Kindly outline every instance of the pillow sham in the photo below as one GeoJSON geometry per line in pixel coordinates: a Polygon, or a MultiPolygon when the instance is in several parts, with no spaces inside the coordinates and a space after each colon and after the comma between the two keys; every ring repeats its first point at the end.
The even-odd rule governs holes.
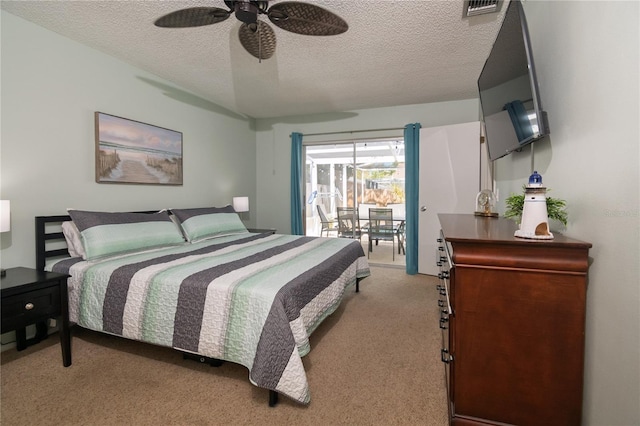
{"type": "Polygon", "coordinates": [[[80,233],[75,224],[71,221],[67,221],[62,223],[62,231],[66,241],[68,251],[71,257],[80,257],[85,258],[86,255],[82,243],[80,233]]]}
{"type": "Polygon", "coordinates": [[[212,238],[242,233],[248,233],[248,231],[231,205],[223,207],[198,208],[188,209],[171,209],[172,214],[179,220],[184,234],[189,242],[193,243],[212,238]]]}
{"type": "Polygon", "coordinates": [[[68,212],[79,231],[85,254],[82,259],[91,260],[113,255],[180,244],[184,243],[184,239],[166,211],[155,213],[117,213],[70,210],[68,212]]]}

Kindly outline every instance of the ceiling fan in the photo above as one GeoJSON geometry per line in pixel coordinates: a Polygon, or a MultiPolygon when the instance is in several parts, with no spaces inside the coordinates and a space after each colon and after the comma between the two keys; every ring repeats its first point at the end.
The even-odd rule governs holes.
{"type": "Polygon", "coordinates": [[[285,30],[299,34],[316,36],[335,35],[347,32],[348,24],[339,16],[321,7],[305,2],[284,1],[273,5],[269,8],[269,1],[239,0],[223,0],[229,10],[216,7],[193,7],[175,11],[161,17],[154,22],[157,27],[174,28],[196,27],[213,24],[224,21],[233,13],[242,24],[239,30],[239,38],[242,45],[249,53],[260,60],[269,58],[275,53],[276,39],[274,31],[268,23],[258,19],[259,15],[265,14],[273,24],[285,30]]]}

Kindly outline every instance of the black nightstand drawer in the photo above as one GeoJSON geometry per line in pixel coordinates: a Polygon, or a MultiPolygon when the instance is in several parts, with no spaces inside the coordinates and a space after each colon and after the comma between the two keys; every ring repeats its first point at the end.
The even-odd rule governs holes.
{"type": "Polygon", "coordinates": [[[6,268],[6,274],[0,278],[1,310],[1,334],[15,330],[16,340],[16,349],[20,351],[48,337],[47,319],[52,318],[60,319],[59,332],[62,351],[63,364],[66,368],[71,365],[71,338],[68,314],[68,298],[67,279],[70,275],[33,269],[24,267],[6,268]],[[36,328],[36,333],[34,337],[27,339],[26,334],[26,327],[34,323],[36,328]]]}
{"type": "Polygon", "coordinates": [[[61,309],[61,302],[60,287],[56,282],[54,286],[8,297],[2,299],[1,309],[2,323],[1,325],[2,333],[32,324],[39,320],[59,316],[61,309]]]}

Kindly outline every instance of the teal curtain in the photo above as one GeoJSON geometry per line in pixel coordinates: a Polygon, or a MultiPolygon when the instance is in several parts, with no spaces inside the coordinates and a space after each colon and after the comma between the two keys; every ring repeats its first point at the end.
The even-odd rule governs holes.
{"type": "Polygon", "coordinates": [[[291,235],[304,235],[302,212],[303,205],[302,184],[302,140],[303,134],[294,132],[291,135],[292,144],[291,157],[291,235]]]}
{"type": "Polygon", "coordinates": [[[418,273],[418,241],[419,237],[418,233],[419,195],[419,136],[421,125],[420,123],[413,123],[405,126],[404,132],[405,154],[405,185],[406,207],[406,273],[413,275],[418,273]]]}

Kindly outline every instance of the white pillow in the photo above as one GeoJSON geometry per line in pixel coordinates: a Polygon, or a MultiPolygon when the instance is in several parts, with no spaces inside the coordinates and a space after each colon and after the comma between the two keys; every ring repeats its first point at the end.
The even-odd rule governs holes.
{"type": "Polygon", "coordinates": [[[86,256],[83,245],[81,240],[80,233],[76,225],[71,221],[67,221],[62,223],[62,231],[65,237],[67,245],[68,250],[71,257],[81,257],[84,259],[86,256]]]}

